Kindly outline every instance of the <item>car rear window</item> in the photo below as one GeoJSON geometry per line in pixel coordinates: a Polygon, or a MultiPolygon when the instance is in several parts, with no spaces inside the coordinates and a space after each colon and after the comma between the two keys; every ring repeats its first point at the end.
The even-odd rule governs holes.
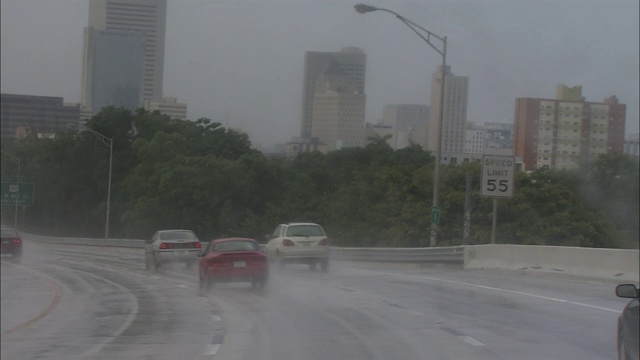
{"type": "Polygon", "coordinates": [[[228,241],[215,244],[213,251],[218,252],[223,252],[244,251],[258,251],[259,247],[256,242],[248,241],[228,241]]]}
{"type": "Polygon", "coordinates": [[[301,236],[306,236],[304,237],[313,236],[326,236],[323,230],[320,226],[316,225],[296,225],[294,226],[289,226],[287,230],[286,236],[292,236],[290,237],[301,236]]]}
{"type": "Polygon", "coordinates": [[[192,240],[196,239],[195,234],[189,231],[172,231],[170,232],[164,232],[160,233],[160,239],[163,240],[192,240]]]}

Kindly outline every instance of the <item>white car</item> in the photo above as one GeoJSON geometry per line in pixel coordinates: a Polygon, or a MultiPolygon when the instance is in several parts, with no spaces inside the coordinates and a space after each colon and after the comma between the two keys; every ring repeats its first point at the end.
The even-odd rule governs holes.
{"type": "Polygon", "coordinates": [[[311,270],[315,269],[316,264],[320,264],[321,270],[324,272],[328,271],[330,250],[328,237],[323,229],[320,225],[313,223],[289,223],[278,225],[272,235],[267,235],[268,241],[266,248],[269,258],[282,266],[286,263],[301,263],[308,264],[311,270]]]}
{"type": "Polygon", "coordinates": [[[197,255],[202,252],[202,246],[195,233],[190,230],[178,230],[165,230],[157,231],[149,241],[152,247],[153,262],[156,268],[160,267],[163,263],[184,263],[189,267],[193,266],[198,260],[197,255]]]}

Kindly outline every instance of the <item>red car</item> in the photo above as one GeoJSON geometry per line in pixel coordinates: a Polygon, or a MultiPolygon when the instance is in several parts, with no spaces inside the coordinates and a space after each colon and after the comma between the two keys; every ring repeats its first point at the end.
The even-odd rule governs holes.
{"type": "Polygon", "coordinates": [[[267,282],[269,274],[269,268],[267,256],[260,248],[256,240],[248,238],[225,238],[213,240],[210,242],[202,254],[199,254],[199,279],[200,289],[207,290],[216,282],[251,282],[254,288],[264,288],[267,282]]]}
{"type": "Polygon", "coordinates": [[[1,230],[1,254],[11,254],[16,261],[20,260],[22,253],[22,241],[21,237],[18,232],[13,229],[8,227],[2,226],[0,232],[1,230]]]}

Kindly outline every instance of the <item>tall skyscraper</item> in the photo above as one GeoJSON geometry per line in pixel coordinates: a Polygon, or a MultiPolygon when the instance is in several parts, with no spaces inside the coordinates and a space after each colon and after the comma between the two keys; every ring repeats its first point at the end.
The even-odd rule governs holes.
{"type": "Polygon", "coordinates": [[[433,152],[437,152],[437,138],[441,135],[442,146],[441,148],[443,152],[454,153],[462,153],[464,150],[465,132],[465,126],[467,115],[467,107],[469,78],[465,76],[455,76],[451,71],[450,66],[446,66],[445,72],[440,65],[432,78],[430,117],[427,149],[433,152]],[[441,82],[444,74],[445,81],[444,110],[443,127],[440,135],[437,130],[439,125],[440,113],[441,87],[441,82]]]}
{"type": "MultiPolygon", "coordinates": [[[[143,39],[143,63],[141,93],[141,98],[138,106],[143,106],[145,100],[162,100],[164,64],[165,34],[167,0],[91,0],[89,12],[89,28],[100,31],[104,30],[126,32],[130,34],[137,34],[143,39]]],[[[93,97],[87,93],[93,91],[91,85],[95,90],[97,78],[92,74],[96,67],[92,68],[90,58],[87,54],[93,45],[85,39],[85,69],[83,75],[83,106],[88,107],[93,105],[84,100],[93,97]]],[[[109,58],[98,61],[107,62],[109,58]]],[[[94,113],[101,109],[93,109],[94,113]]]]}
{"type": "MultiPolygon", "coordinates": [[[[361,49],[353,47],[345,47],[339,52],[305,52],[305,59],[302,108],[301,121],[301,138],[308,139],[312,137],[312,128],[314,109],[314,103],[316,99],[316,89],[326,92],[331,91],[336,92],[339,87],[323,86],[318,87],[318,80],[326,81],[331,80],[336,85],[336,74],[322,77],[329,70],[335,73],[336,71],[340,72],[339,76],[343,85],[340,86],[339,92],[344,93],[347,87],[352,94],[358,94],[364,97],[365,91],[365,82],[366,56],[361,49]]],[[[348,97],[345,94],[343,101],[348,97]]],[[[362,126],[364,129],[364,118],[362,126]]],[[[322,96],[327,100],[326,96],[322,96]]]]}
{"type": "Polygon", "coordinates": [[[601,102],[587,102],[582,96],[582,86],[576,86],[571,88],[558,84],[556,99],[516,98],[514,122],[514,155],[521,156],[527,169],[534,169],[546,167],[554,169],[574,169],[601,154],[616,152],[623,153],[624,147],[626,104],[620,104],[615,96],[608,97],[601,102]]]}
{"type": "Polygon", "coordinates": [[[358,90],[358,84],[354,84],[349,77],[348,71],[334,58],[316,79],[316,86],[314,90],[313,105],[311,120],[311,138],[317,138],[322,143],[326,145],[326,151],[330,151],[348,147],[357,147],[363,145],[365,125],[365,109],[366,95],[358,90]]]}
{"type": "Polygon", "coordinates": [[[144,40],[141,34],[137,32],[114,30],[98,30],[88,26],[85,30],[85,47],[82,97],[81,102],[84,108],[90,109],[93,115],[99,112],[103,107],[110,106],[122,107],[133,110],[143,105],[142,96],[143,73],[144,67],[144,40]]]}

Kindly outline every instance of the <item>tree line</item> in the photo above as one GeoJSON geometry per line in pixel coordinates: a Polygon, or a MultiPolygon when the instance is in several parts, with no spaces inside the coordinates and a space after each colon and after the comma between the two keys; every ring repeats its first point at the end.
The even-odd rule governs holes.
{"type": "MultiPolygon", "coordinates": [[[[110,210],[110,237],[147,239],[158,229],[184,228],[194,230],[202,240],[228,236],[247,236],[261,240],[280,223],[294,221],[318,222],[325,227],[333,244],[339,246],[359,246],[420,247],[429,245],[434,164],[434,156],[417,145],[394,151],[383,138],[371,138],[365,147],[343,149],[324,154],[316,152],[300,154],[290,161],[266,155],[252,148],[248,135],[223,127],[220,123],[204,118],[194,121],[175,120],[156,112],[132,111],[110,107],[103,110],[87,122],[86,127],[111,139],[113,150],[110,210]]],[[[514,198],[499,201],[496,238],[498,243],[627,248],[638,248],[639,174],[637,161],[621,154],[603,155],[574,171],[539,170],[516,174],[514,198]]],[[[38,138],[35,132],[20,140],[2,140],[2,176],[16,175],[16,158],[21,158],[21,175],[35,185],[34,205],[19,209],[19,229],[53,236],[104,237],[109,171],[109,148],[88,131],[62,127],[53,138],[38,138]]],[[[470,244],[490,243],[492,220],[492,199],[480,197],[481,164],[474,162],[441,168],[439,246],[461,245],[463,236],[466,174],[473,176],[470,244]]],[[[2,222],[12,224],[14,206],[2,206],[2,222]]]]}

